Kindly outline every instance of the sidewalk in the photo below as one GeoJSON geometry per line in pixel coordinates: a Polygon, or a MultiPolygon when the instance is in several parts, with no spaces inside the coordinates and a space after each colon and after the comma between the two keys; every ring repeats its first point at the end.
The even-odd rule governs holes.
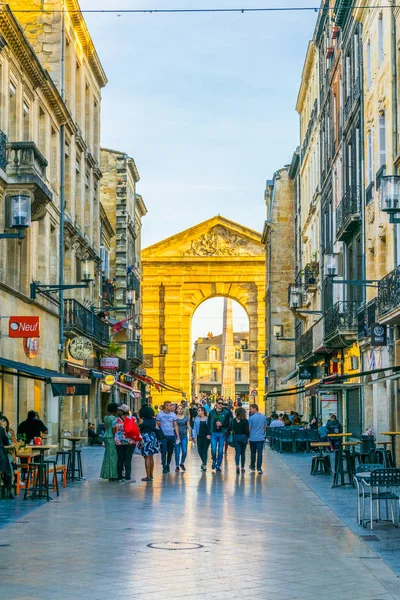
{"type": "MultiPolygon", "coordinates": [[[[400,582],[393,572],[293,471],[284,457],[266,449],[263,477],[248,471],[236,476],[232,448],[223,464],[223,473],[201,472],[196,450],[190,447],[186,473],[161,475],[158,456],[154,482],[147,484],[140,480],[144,475],[143,458],[134,455],[132,472],[137,483],[127,484],[109,483],[98,479],[103,448],[88,448],[83,451],[84,471],[89,480],[68,487],[58,498],[47,504],[25,501],[0,503],[2,511],[8,511],[8,524],[0,530],[1,600],[141,600],[178,599],[197,600],[245,598],[249,600],[313,600],[333,596],[339,600],[400,600],[400,582]]],[[[295,456],[293,461],[309,461],[295,456]]]]}
{"type": "MultiPolygon", "coordinates": [[[[311,461],[311,455],[300,453],[293,454],[285,453],[278,455],[303,484],[309,488],[309,496],[314,496],[313,492],[358,536],[391,567],[400,578],[400,528],[396,528],[389,523],[381,523],[375,524],[372,530],[357,525],[356,514],[356,506],[357,498],[355,489],[350,486],[340,487],[333,489],[331,487],[333,475],[322,475],[314,476],[310,475],[311,461]]],[[[266,448],[267,453],[273,452],[266,448]]],[[[333,453],[330,460],[333,462],[333,453]]]]}

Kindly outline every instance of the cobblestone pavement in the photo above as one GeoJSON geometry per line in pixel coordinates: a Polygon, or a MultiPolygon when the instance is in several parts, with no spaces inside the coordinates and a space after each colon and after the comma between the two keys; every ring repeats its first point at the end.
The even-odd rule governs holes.
{"type": "Polygon", "coordinates": [[[69,487],[51,503],[0,502],[0,514],[3,524],[0,534],[0,600],[100,600],[114,598],[155,600],[180,598],[253,599],[275,600],[335,598],[339,600],[375,600],[400,599],[400,581],[393,572],[293,471],[277,454],[266,450],[264,476],[248,472],[237,477],[231,455],[222,474],[201,473],[196,451],[190,452],[186,473],[161,475],[158,465],[155,482],[148,484],[139,481],[144,474],[143,459],[135,455],[133,472],[137,483],[121,484],[104,482],[97,479],[102,453],[101,448],[89,448],[83,452],[88,481],[69,487]]]}

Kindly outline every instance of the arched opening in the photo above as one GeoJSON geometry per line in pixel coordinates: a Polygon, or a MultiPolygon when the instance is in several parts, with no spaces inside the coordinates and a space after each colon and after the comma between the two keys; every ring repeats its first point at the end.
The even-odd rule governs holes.
{"type": "Polygon", "coordinates": [[[199,305],[193,314],[191,322],[191,394],[193,399],[209,396],[213,399],[220,395],[227,399],[241,398],[243,402],[248,402],[250,391],[250,355],[249,350],[250,328],[249,318],[246,311],[237,301],[224,296],[207,299],[199,305]]]}

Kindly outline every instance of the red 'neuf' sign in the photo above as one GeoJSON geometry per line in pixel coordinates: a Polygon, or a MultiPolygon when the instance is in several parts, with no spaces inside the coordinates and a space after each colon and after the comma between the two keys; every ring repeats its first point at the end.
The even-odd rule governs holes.
{"type": "Polygon", "coordinates": [[[40,320],[38,316],[15,316],[9,318],[9,338],[26,338],[39,337],[40,333],[40,320]]]}

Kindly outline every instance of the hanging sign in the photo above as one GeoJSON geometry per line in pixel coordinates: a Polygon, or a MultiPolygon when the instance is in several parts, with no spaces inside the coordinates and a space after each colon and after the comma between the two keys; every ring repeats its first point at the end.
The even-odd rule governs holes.
{"type": "Polygon", "coordinates": [[[257,390],[253,389],[251,392],[251,395],[254,397],[256,397],[258,394],[257,390]]]}
{"type": "Polygon", "coordinates": [[[119,361],[118,357],[102,357],[100,361],[100,368],[107,370],[118,370],[119,366],[119,361]]]}
{"type": "Polygon", "coordinates": [[[299,380],[311,380],[315,379],[315,367],[311,366],[312,367],[300,366],[299,369],[299,380]]]}
{"type": "Polygon", "coordinates": [[[111,386],[114,385],[116,380],[114,376],[112,375],[107,375],[104,380],[106,384],[107,385],[111,386]]]}
{"type": "Polygon", "coordinates": [[[39,349],[39,339],[40,338],[37,337],[33,338],[24,338],[23,341],[24,352],[29,359],[33,359],[34,358],[38,355],[39,349]]]}
{"type": "Polygon", "coordinates": [[[85,360],[89,358],[93,350],[93,346],[91,341],[84,337],[76,337],[71,340],[69,344],[69,353],[74,359],[79,360],[85,360]]]}
{"type": "Polygon", "coordinates": [[[376,347],[387,346],[387,327],[378,323],[374,323],[371,327],[371,346],[376,347]]]}
{"type": "Polygon", "coordinates": [[[9,318],[9,338],[25,338],[40,337],[40,318],[37,316],[13,316],[9,318]]]}

